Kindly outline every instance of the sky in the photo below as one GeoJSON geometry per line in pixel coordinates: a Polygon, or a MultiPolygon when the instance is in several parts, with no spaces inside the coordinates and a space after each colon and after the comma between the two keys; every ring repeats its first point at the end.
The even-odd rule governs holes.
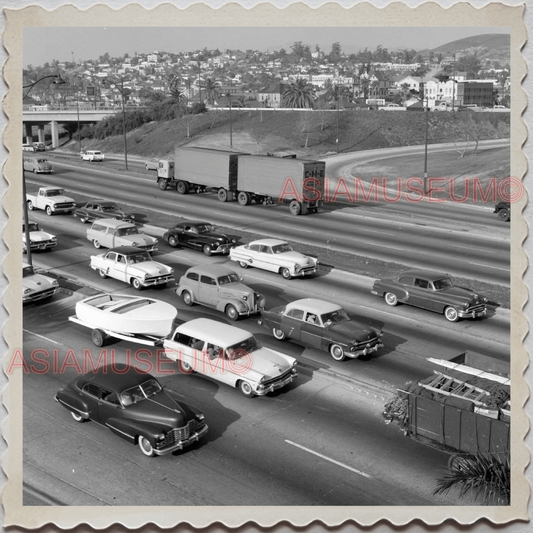
{"type": "Polygon", "coordinates": [[[75,27],[25,27],[23,37],[23,66],[40,66],[55,59],[61,62],[95,59],[108,52],[111,57],[119,57],[127,53],[132,56],[136,53],[151,53],[156,51],[173,53],[191,51],[205,48],[218,49],[223,53],[226,49],[255,50],[263,51],[284,48],[288,51],[293,43],[299,41],[310,46],[313,52],[317,43],[324,52],[330,52],[333,42],[339,42],[343,51],[349,53],[365,49],[374,50],[379,44],[390,50],[412,48],[416,50],[431,49],[465,37],[490,33],[510,33],[507,27],[389,27],[385,28],[365,27],[266,27],[201,28],[149,27],[75,27]]]}

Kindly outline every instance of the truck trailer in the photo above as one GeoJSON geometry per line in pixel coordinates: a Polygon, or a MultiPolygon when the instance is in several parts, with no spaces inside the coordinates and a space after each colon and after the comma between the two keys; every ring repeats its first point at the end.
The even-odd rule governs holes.
{"type": "Polygon", "coordinates": [[[164,190],[169,186],[175,186],[178,193],[185,194],[192,192],[216,192],[219,200],[223,202],[237,201],[242,205],[248,205],[252,203],[272,204],[277,201],[289,204],[290,212],[294,215],[316,212],[323,203],[325,172],[325,162],[320,161],[257,155],[204,148],[183,148],[177,147],[174,161],[165,160],[160,161],[157,180],[160,189],[164,190]]]}

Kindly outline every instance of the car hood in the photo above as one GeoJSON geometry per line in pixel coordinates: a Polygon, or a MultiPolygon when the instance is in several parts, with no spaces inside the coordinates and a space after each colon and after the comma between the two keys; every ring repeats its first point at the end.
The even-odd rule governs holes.
{"type": "Polygon", "coordinates": [[[311,265],[315,263],[315,262],[312,258],[300,253],[296,251],[289,251],[291,252],[286,252],[279,254],[274,255],[274,257],[278,258],[283,261],[292,262],[296,263],[300,265],[311,265]]]}
{"type": "Polygon", "coordinates": [[[66,196],[50,196],[52,197],[47,197],[54,202],[59,203],[64,203],[62,202],[69,203],[74,203],[74,199],[71,198],[66,196]]]}
{"type": "Polygon", "coordinates": [[[194,418],[193,412],[184,405],[180,404],[163,391],[160,392],[150,397],[133,404],[127,407],[127,411],[129,415],[139,421],[175,428],[184,426],[190,419],[194,418]]]}
{"type": "Polygon", "coordinates": [[[458,287],[450,287],[448,288],[437,292],[437,294],[441,294],[447,297],[451,297],[453,303],[457,302],[464,303],[482,303],[485,301],[484,298],[473,292],[469,290],[458,287]]]}
{"type": "Polygon", "coordinates": [[[264,347],[250,353],[250,357],[247,357],[237,360],[233,363],[234,371],[241,366],[243,367],[242,375],[252,374],[256,374],[260,376],[265,376],[269,379],[277,377],[290,369],[293,365],[294,358],[264,347]]]}
{"type": "Polygon", "coordinates": [[[242,283],[237,282],[235,283],[231,283],[220,287],[220,296],[230,298],[238,298],[245,295],[251,295],[254,291],[250,288],[242,283]]]}
{"type": "Polygon", "coordinates": [[[163,264],[153,261],[147,261],[147,262],[128,265],[128,272],[131,273],[137,272],[145,274],[149,276],[165,275],[171,273],[171,268],[163,264]]]}
{"type": "Polygon", "coordinates": [[[35,274],[23,278],[23,289],[31,289],[32,291],[39,290],[45,288],[54,286],[53,281],[49,278],[43,275],[39,274],[35,274]]]}
{"type": "Polygon", "coordinates": [[[221,242],[226,243],[231,241],[227,236],[227,235],[217,232],[205,232],[198,235],[205,237],[221,242]]]}
{"type": "MultiPolygon", "coordinates": [[[[29,233],[30,237],[30,242],[40,242],[49,240],[53,238],[54,236],[45,232],[41,230],[42,231],[33,231],[29,233]]],[[[23,232],[23,242],[25,242],[26,238],[25,234],[23,232]]]]}
{"type": "Polygon", "coordinates": [[[141,245],[142,246],[155,244],[158,240],[155,238],[147,235],[141,234],[136,235],[120,236],[119,235],[118,240],[129,243],[129,245],[133,246],[137,246],[141,245]]]}
{"type": "Polygon", "coordinates": [[[346,338],[350,343],[351,341],[362,342],[372,340],[378,336],[378,332],[372,328],[358,321],[350,320],[350,321],[334,324],[324,329],[330,332],[333,332],[346,338]]]}

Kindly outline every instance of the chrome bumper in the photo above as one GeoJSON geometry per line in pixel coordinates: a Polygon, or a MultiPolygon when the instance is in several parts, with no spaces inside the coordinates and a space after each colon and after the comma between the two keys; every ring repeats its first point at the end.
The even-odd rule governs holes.
{"type": "Polygon", "coordinates": [[[487,311],[486,307],[482,310],[478,310],[468,311],[470,310],[464,311],[459,311],[458,309],[458,316],[461,318],[474,318],[482,316],[486,316],[487,311]]]}
{"type": "Polygon", "coordinates": [[[156,455],[164,455],[174,452],[172,451],[180,450],[192,444],[197,441],[208,432],[208,427],[206,424],[201,430],[190,435],[188,439],[178,442],[167,447],[163,449],[158,449],[154,447],[153,450],[156,455]]]}

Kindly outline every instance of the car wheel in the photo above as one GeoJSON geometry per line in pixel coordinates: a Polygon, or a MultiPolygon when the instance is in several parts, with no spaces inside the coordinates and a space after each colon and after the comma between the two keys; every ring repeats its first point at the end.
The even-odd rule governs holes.
{"type": "Polygon", "coordinates": [[[102,279],[106,279],[107,277],[107,275],[104,269],[98,269],[98,273],[99,275],[102,279]]]}
{"type": "Polygon", "coordinates": [[[212,252],[212,249],[210,245],[206,244],[202,246],[202,249],[203,253],[207,256],[211,256],[212,252]]]}
{"type": "Polygon", "coordinates": [[[336,344],[332,344],[329,349],[331,356],[337,361],[343,361],[345,358],[344,350],[341,345],[336,344]]]}
{"type": "Polygon", "coordinates": [[[230,304],[226,306],[225,313],[228,318],[233,321],[235,321],[239,318],[239,314],[237,310],[234,305],[230,304]]]}
{"type": "Polygon", "coordinates": [[[284,340],[286,336],[284,332],[280,329],[276,328],[273,328],[272,332],[275,338],[279,340],[284,340]]]}
{"type": "Polygon", "coordinates": [[[457,322],[459,318],[458,312],[454,307],[450,306],[449,306],[445,308],[444,313],[446,319],[451,322],[457,322]]]}
{"type": "Polygon", "coordinates": [[[35,169],[33,169],[33,173],[36,174],[37,174],[37,170],[35,169]]]}
{"type": "Polygon", "coordinates": [[[397,297],[394,293],[391,293],[387,292],[384,297],[386,303],[391,306],[396,306],[398,302],[397,297]]]}
{"type": "Polygon", "coordinates": [[[292,277],[291,273],[289,268],[282,268],[280,271],[281,276],[285,279],[290,280],[292,277]]]}
{"type": "Polygon", "coordinates": [[[153,457],[155,454],[154,450],[148,439],[141,435],[138,438],[138,445],[141,451],[145,456],[149,457],[153,457]]]}
{"type": "Polygon", "coordinates": [[[179,242],[176,236],[172,235],[170,237],[169,235],[168,241],[169,245],[174,248],[178,246],[179,242]]]}
{"type": "Polygon", "coordinates": [[[166,190],[167,186],[167,181],[162,179],[158,181],[158,186],[160,190],[166,190]]]}
{"type": "Polygon", "coordinates": [[[222,188],[218,190],[217,194],[219,201],[223,202],[227,202],[228,198],[228,195],[226,189],[222,188]]]}
{"type": "Polygon", "coordinates": [[[289,210],[291,214],[296,216],[300,214],[302,210],[302,206],[301,205],[298,201],[294,200],[290,202],[289,209],[289,210]]]}
{"type": "Polygon", "coordinates": [[[134,289],[140,291],[143,287],[139,279],[137,278],[132,278],[131,283],[134,289]]]}
{"type": "Polygon", "coordinates": [[[100,249],[101,247],[101,245],[98,240],[94,240],[93,243],[93,244],[96,249],[100,249]]]}
{"type": "Polygon", "coordinates": [[[74,420],[79,423],[81,423],[85,422],[85,419],[80,415],[72,411],[71,410],[71,415],[74,420]]]}
{"type": "Polygon", "coordinates": [[[53,215],[52,214],[52,210],[50,206],[47,206],[46,209],[46,214],[49,216],[53,215]]]}
{"type": "Polygon", "coordinates": [[[105,344],[107,337],[107,336],[103,330],[99,329],[93,329],[91,333],[91,337],[93,342],[97,347],[101,347],[105,344]]]}
{"type": "Polygon", "coordinates": [[[193,298],[190,292],[186,290],[184,290],[181,296],[184,303],[188,306],[192,306],[194,302],[193,303],[193,298]]]}
{"type": "Polygon", "coordinates": [[[181,371],[185,373],[192,373],[193,369],[192,370],[192,365],[185,361],[181,359],[179,360],[178,361],[178,365],[181,371]]]}
{"type": "Polygon", "coordinates": [[[505,222],[510,220],[510,210],[508,209],[500,209],[498,212],[498,216],[500,220],[505,221],[505,222]]]}
{"type": "Polygon", "coordinates": [[[240,381],[239,382],[239,386],[241,393],[245,396],[250,398],[254,396],[255,394],[253,389],[251,385],[246,381],[242,380],[240,381]]]}
{"type": "Polygon", "coordinates": [[[34,206],[32,202],[32,201],[29,201],[27,202],[28,208],[31,212],[34,208],[34,206]]]}
{"type": "Polygon", "coordinates": [[[243,261],[240,261],[238,262],[240,267],[244,269],[245,269],[249,266],[248,263],[247,263],[243,261]]]}
{"type": "Polygon", "coordinates": [[[188,183],[183,181],[179,181],[177,185],[177,191],[178,193],[183,195],[188,193],[189,189],[188,183]]]}

